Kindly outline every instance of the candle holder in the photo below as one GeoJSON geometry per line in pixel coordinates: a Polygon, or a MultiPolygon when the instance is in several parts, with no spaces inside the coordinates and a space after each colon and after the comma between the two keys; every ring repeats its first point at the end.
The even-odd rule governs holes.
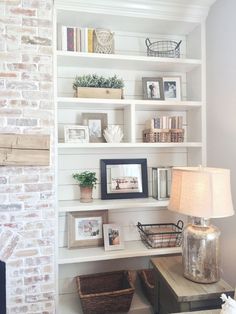
{"type": "Polygon", "coordinates": [[[152,170],[152,197],[158,200],[164,200],[169,199],[170,195],[171,181],[171,167],[153,167],[152,170]]]}

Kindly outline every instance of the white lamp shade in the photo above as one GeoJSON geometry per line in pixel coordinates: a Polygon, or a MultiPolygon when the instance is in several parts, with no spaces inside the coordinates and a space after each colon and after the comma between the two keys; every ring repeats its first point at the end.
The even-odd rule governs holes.
{"type": "Polygon", "coordinates": [[[172,173],[172,182],[170,200],[168,209],[179,213],[197,217],[208,218],[217,218],[230,216],[234,214],[231,194],[230,181],[230,171],[227,169],[200,167],[179,167],[177,168],[173,168],[172,173]]]}

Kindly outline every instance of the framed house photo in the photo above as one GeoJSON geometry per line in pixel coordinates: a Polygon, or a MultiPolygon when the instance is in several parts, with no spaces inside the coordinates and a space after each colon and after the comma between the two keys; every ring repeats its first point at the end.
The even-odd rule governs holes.
{"type": "Polygon", "coordinates": [[[88,143],[89,141],[89,130],[87,126],[75,125],[65,125],[64,128],[64,134],[65,142],[68,143],[68,142],[73,143],[88,143]]]}
{"type": "Polygon", "coordinates": [[[104,242],[103,239],[103,224],[108,223],[108,210],[99,210],[97,211],[90,211],[72,212],[68,213],[68,248],[86,247],[93,246],[102,246],[104,242]]]}
{"type": "Polygon", "coordinates": [[[137,198],[141,198],[148,197],[147,165],[147,159],[100,159],[101,173],[101,199],[120,199],[137,198]]]}
{"type": "Polygon", "coordinates": [[[123,231],[120,225],[112,224],[105,224],[103,225],[104,243],[104,247],[106,251],[113,250],[119,250],[124,249],[123,231]]]}
{"type": "Polygon", "coordinates": [[[165,100],[181,101],[181,77],[163,77],[164,96],[165,100]]]}
{"type": "Polygon", "coordinates": [[[163,82],[162,78],[149,77],[146,77],[142,78],[143,93],[143,97],[144,99],[153,100],[164,100],[163,82]]]}
{"type": "Polygon", "coordinates": [[[107,119],[107,114],[105,113],[82,113],[82,120],[84,125],[88,126],[89,132],[89,141],[92,142],[106,142],[103,133],[105,129],[106,129],[108,124],[107,119]]]}

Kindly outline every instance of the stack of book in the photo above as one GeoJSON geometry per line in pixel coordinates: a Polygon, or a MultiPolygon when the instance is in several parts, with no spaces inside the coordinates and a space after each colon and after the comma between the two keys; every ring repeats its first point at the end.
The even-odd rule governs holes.
{"type": "Polygon", "coordinates": [[[67,51],[88,52],[92,53],[94,49],[93,48],[93,39],[94,29],[92,28],[80,28],[76,27],[60,26],[58,29],[58,45],[60,50],[67,51]]]}
{"type": "Polygon", "coordinates": [[[173,117],[167,116],[164,116],[160,117],[153,118],[150,120],[146,121],[146,129],[182,129],[183,125],[183,117],[181,116],[171,116],[173,117]]]}

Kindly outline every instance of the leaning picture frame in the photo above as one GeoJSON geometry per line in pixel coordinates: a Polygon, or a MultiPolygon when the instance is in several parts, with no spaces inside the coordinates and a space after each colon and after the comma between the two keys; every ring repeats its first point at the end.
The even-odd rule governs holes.
{"type": "Polygon", "coordinates": [[[103,134],[105,129],[106,129],[108,124],[107,119],[107,114],[105,113],[82,113],[82,124],[88,126],[89,132],[89,142],[106,142],[103,134]]]}
{"type": "Polygon", "coordinates": [[[87,126],[79,125],[65,125],[64,128],[64,135],[65,143],[88,143],[89,141],[89,130],[87,126]]]}
{"type": "Polygon", "coordinates": [[[68,248],[86,247],[95,246],[102,246],[104,242],[103,239],[103,224],[108,223],[108,210],[96,210],[94,211],[87,211],[73,212],[69,212],[67,216],[68,222],[67,220],[68,226],[68,248]]]}
{"type": "Polygon", "coordinates": [[[148,191],[147,168],[147,159],[100,159],[101,175],[101,199],[118,199],[139,198],[143,198],[148,197],[148,191]]]}
{"type": "Polygon", "coordinates": [[[116,224],[105,224],[103,225],[104,243],[104,247],[105,251],[118,250],[124,249],[123,231],[121,226],[116,224]]]}
{"type": "Polygon", "coordinates": [[[163,81],[161,77],[143,77],[142,79],[143,95],[143,99],[150,100],[164,100],[163,81]]]}
{"type": "Polygon", "coordinates": [[[180,76],[178,77],[163,77],[163,81],[164,95],[165,100],[172,101],[181,101],[181,78],[180,76]]]}

